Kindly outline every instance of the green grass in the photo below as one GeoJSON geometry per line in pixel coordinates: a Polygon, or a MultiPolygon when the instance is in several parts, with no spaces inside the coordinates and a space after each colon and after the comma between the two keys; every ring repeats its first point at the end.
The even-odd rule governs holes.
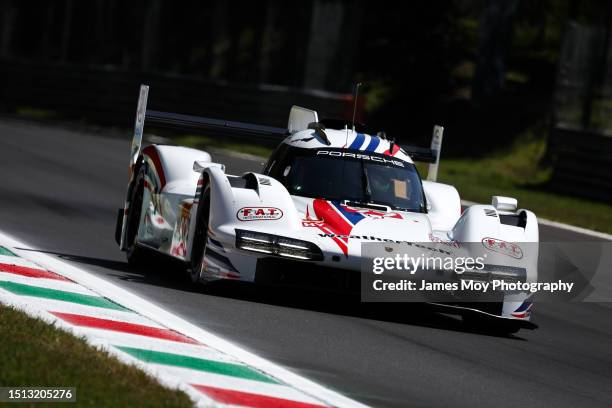
{"type": "Polygon", "coordinates": [[[604,203],[554,193],[541,190],[537,190],[538,186],[532,183],[527,179],[513,179],[510,173],[506,174],[500,173],[499,169],[491,167],[491,160],[480,160],[468,163],[463,160],[448,160],[442,162],[439,172],[439,181],[454,185],[459,191],[461,197],[467,200],[486,203],[490,202],[492,195],[501,195],[510,196],[518,199],[519,207],[531,209],[537,216],[603,232],[612,233],[612,206],[604,203]]]}
{"type": "MultiPolygon", "coordinates": [[[[8,307],[0,306],[0,386],[19,386],[76,387],[77,404],[55,404],[60,405],[103,407],[131,406],[154,407],[189,407],[194,406],[187,395],[180,391],[164,388],[154,379],[135,367],[124,364],[107,353],[93,348],[84,341],[38,319],[31,318],[24,313],[8,307]]],[[[40,406],[41,403],[17,404],[23,406],[40,406]]]]}
{"type": "Polygon", "coordinates": [[[537,216],[582,227],[604,232],[612,233],[612,205],[586,199],[559,194],[545,189],[552,172],[552,168],[544,168],[539,165],[546,148],[545,139],[540,136],[545,131],[540,127],[535,127],[520,135],[510,148],[491,155],[487,158],[475,160],[461,159],[441,159],[438,181],[453,185],[457,188],[462,199],[478,202],[489,203],[492,195],[505,195],[519,199],[519,207],[531,209],[537,216]]]}
{"type": "MultiPolygon", "coordinates": [[[[532,210],[537,216],[603,232],[612,233],[612,205],[586,199],[559,194],[546,189],[546,183],[551,176],[552,168],[542,168],[539,164],[546,148],[545,134],[546,130],[543,126],[537,126],[528,130],[518,137],[510,148],[492,154],[484,159],[445,159],[443,150],[438,178],[440,182],[451,184],[457,188],[462,199],[489,204],[492,195],[505,195],[519,199],[519,207],[532,210]]],[[[197,136],[186,136],[175,139],[175,143],[204,148],[212,146],[267,157],[272,149],[254,145],[223,142],[210,138],[201,138],[197,136]]],[[[427,173],[427,165],[419,164],[419,170],[424,177],[427,173]]]]}

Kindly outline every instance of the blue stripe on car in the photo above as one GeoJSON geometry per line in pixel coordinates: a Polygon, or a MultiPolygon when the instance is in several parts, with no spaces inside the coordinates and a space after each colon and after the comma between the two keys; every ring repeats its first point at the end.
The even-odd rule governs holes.
{"type": "Polygon", "coordinates": [[[374,152],[380,143],[380,138],[375,136],[372,136],[370,142],[366,148],[365,151],[372,152],[374,152]]]}
{"type": "Polygon", "coordinates": [[[526,311],[531,304],[532,303],[531,300],[525,300],[515,311],[514,313],[526,311]]]}
{"type": "Polygon", "coordinates": [[[349,149],[354,149],[359,150],[361,147],[365,139],[365,135],[361,133],[357,133],[356,137],[355,138],[349,147],[349,149]]]}
{"type": "Polygon", "coordinates": [[[354,211],[349,211],[337,201],[332,201],[331,203],[349,222],[354,225],[365,218],[366,217],[362,214],[358,212],[354,211]]]}

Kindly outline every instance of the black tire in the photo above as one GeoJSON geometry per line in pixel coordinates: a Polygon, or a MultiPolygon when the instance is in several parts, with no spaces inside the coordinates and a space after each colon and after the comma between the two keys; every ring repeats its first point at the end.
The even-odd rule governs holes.
{"type": "Polygon", "coordinates": [[[129,265],[133,267],[141,267],[145,265],[146,257],[145,250],[137,245],[136,240],[142,211],[144,188],[144,172],[140,170],[131,189],[130,204],[126,220],[127,225],[126,236],[126,256],[129,265]]]}
{"type": "Polygon", "coordinates": [[[188,270],[191,280],[194,284],[198,284],[202,283],[201,276],[202,265],[207,242],[209,217],[210,213],[210,190],[207,179],[205,179],[206,186],[204,188],[201,194],[196,215],[196,223],[193,240],[190,264],[188,270]]]}

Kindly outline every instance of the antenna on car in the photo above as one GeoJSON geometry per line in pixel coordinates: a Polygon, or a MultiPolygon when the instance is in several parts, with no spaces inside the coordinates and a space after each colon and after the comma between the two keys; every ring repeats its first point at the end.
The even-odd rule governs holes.
{"type": "Polygon", "coordinates": [[[356,83],[354,91],[354,107],[352,121],[352,127],[353,133],[355,130],[355,121],[357,105],[358,95],[359,88],[362,84],[363,83],[360,82],[356,83]]]}

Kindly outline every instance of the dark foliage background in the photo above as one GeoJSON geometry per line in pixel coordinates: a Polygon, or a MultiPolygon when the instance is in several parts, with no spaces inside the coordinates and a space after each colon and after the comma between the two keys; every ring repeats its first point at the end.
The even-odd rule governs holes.
{"type": "MultiPolygon", "coordinates": [[[[517,134],[538,123],[549,123],[553,110],[560,51],[567,26],[573,22],[606,29],[610,24],[610,2],[599,0],[450,0],[397,2],[365,0],[321,0],[294,2],[271,0],[257,2],[247,1],[93,0],[89,1],[61,0],[54,1],[2,0],[0,4],[0,61],[24,63],[28,66],[63,66],[72,69],[103,69],[121,75],[148,74],[251,86],[269,84],[295,89],[322,90],[338,94],[350,94],[356,81],[364,82],[363,116],[366,121],[404,141],[427,142],[434,122],[447,127],[446,153],[456,155],[484,155],[511,142],[517,134]]],[[[202,96],[223,100],[223,94],[202,96]]],[[[9,103],[4,103],[4,110],[15,108],[9,103]]]]}

